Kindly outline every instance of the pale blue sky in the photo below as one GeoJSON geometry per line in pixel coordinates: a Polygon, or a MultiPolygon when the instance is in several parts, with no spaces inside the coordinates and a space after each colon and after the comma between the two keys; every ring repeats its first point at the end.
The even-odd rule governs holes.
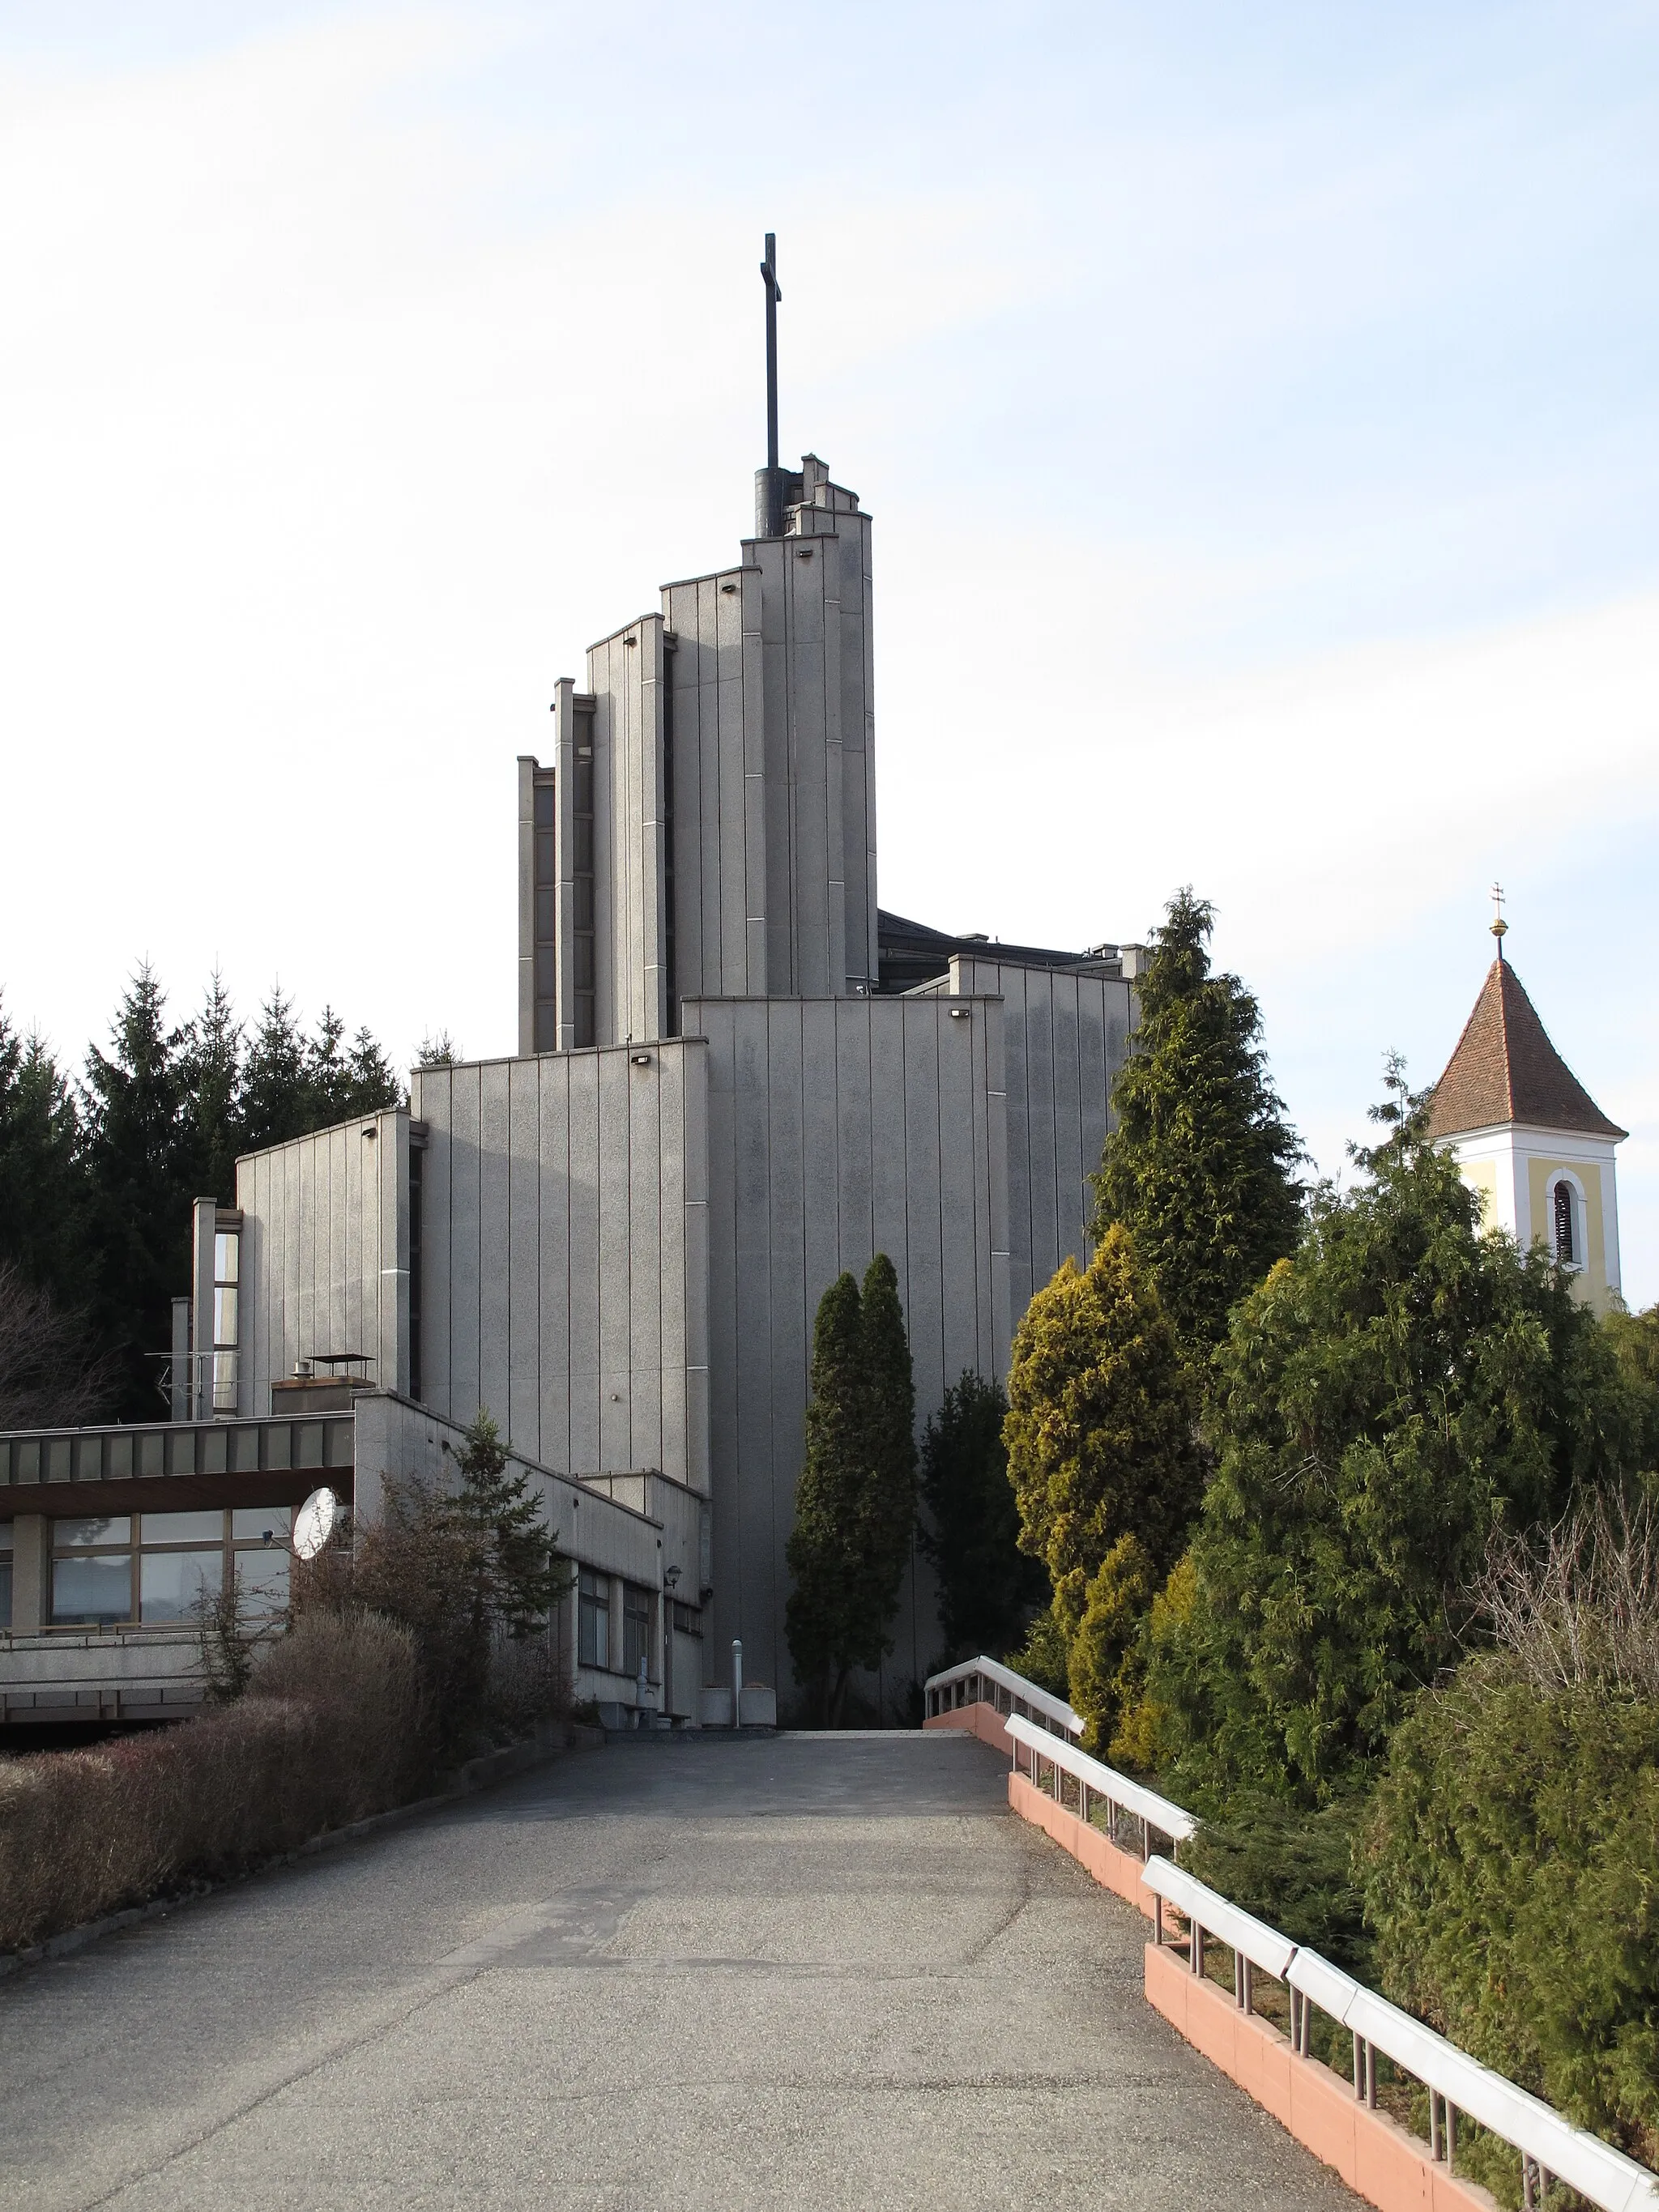
{"type": "Polygon", "coordinates": [[[0,878],[0,981],[10,1012],[77,1053],[145,951],[188,1003],[216,956],[250,1008],[276,971],[312,1012],[326,994],[404,1051],[441,1024],[477,1054],[513,1045],[512,757],[543,742],[551,681],[667,579],[724,562],[748,520],[760,439],[758,240],[781,234],[785,447],[822,453],[875,514],[882,899],[944,925],[1066,943],[1141,934],[1187,879],[1219,907],[1218,953],[1261,989],[1275,1073],[1322,1166],[1338,1168],[1391,1046],[1427,1081],[1448,1054],[1489,959],[1487,883],[1510,886],[1515,963],[1577,1073],[1633,1136],[1620,1155],[1627,1289],[1659,1297],[1659,1067],[1649,927],[1659,802],[1659,9],[1643,7],[237,8],[210,8],[0,6],[0,278],[9,306],[0,429],[4,812],[26,828],[0,878]]]}

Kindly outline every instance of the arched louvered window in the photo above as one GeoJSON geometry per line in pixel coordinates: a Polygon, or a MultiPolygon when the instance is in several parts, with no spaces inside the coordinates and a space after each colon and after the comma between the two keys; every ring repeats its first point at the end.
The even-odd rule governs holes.
{"type": "Polygon", "coordinates": [[[1576,1265],[1580,1258],[1576,1248],[1574,1220],[1574,1194],[1571,1187],[1565,1180],[1556,1182],[1553,1192],[1553,1224],[1555,1254],[1558,1263],[1565,1266],[1576,1265]]]}

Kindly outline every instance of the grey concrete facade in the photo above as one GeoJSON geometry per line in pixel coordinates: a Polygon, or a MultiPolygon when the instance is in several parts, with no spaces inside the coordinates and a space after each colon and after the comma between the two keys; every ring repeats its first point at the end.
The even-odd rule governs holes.
{"type": "Polygon", "coordinates": [[[237,1167],[237,1206],[241,1213],[239,1411],[269,1411],[271,1384],[295,1374],[301,1363],[355,1352],[367,1362],[368,1378],[387,1390],[407,1390],[410,1382],[409,1189],[411,1133],[410,1115],[393,1110],[368,1115],[240,1159],[237,1167]]]}

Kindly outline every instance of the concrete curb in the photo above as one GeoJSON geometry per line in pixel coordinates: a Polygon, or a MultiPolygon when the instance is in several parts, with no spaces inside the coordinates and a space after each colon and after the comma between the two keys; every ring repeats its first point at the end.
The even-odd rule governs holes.
{"type": "Polygon", "coordinates": [[[264,1860],[245,1873],[106,1915],[25,1948],[0,1954],[0,1978],[76,1952],[102,1936],[151,1919],[165,1917],[204,1899],[364,1836],[457,1802],[573,1751],[604,1748],[604,1729],[572,1723],[563,1731],[565,1741],[555,1743],[534,1737],[480,1756],[459,1768],[449,1786],[430,1796],[317,1835],[292,1850],[264,1860]]]}

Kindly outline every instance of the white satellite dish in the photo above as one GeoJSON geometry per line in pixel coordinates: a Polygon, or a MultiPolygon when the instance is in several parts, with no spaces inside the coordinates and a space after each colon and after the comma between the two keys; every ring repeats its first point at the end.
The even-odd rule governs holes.
{"type": "Polygon", "coordinates": [[[301,1560],[311,1561],[326,1547],[340,1516],[340,1501],[330,1487],[321,1487],[313,1492],[299,1509],[293,1523],[292,1543],[294,1552],[301,1560]]]}

